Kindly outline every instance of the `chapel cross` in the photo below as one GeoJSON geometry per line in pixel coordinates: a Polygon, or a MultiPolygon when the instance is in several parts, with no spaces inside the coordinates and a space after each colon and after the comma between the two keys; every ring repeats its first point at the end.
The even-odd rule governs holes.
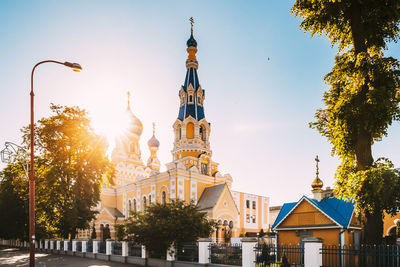
{"type": "Polygon", "coordinates": [[[191,34],[193,34],[193,29],[194,21],[193,17],[190,17],[189,22],[190,20],[191,28],[191,34]]]}
{"type": "Polygon", "coordinates": [[[130,106],[130,93],[128,90],[127,94],[128,102],[128,106],[130,106]]]}
{"type": "Polygon", "coordinates": [[[320,161],[318,157],[318,154],[315,159],[316,163],[316,171],[317,169],[316,174],[318,178],[319,172],[319,168],[318,164],[320,161]]]}

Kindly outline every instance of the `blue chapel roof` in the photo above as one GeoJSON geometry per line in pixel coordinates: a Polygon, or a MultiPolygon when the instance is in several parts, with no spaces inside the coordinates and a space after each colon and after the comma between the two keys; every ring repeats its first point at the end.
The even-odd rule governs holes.
{"type": "Polygon", "coordinates": [[[318,209],[320,210],[337,223],[344,228],[347,228],[350,222],[354,209],[354,202],[336,198],[327,198],[320,201],[303,196],[298,202],[286,203],[283,205],[281,210],[279,214],[272,227],[273,229],[285,219],[288,214],[293,210],[295,206],[305,199],[307,200],[318,209]]]}

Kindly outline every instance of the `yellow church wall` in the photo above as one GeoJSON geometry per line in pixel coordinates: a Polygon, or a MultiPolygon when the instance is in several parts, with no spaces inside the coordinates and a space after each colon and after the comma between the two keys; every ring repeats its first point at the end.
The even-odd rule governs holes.
{"type": "Polygon", "coordinates": [[[244,210],[244,195],[241,191],[240,193],[239,196],[240,202],[239,200],[240,204],[240,207],[237,208],[239,208],[240,218],[240,227],[243,228],[244,224],[244,216],[246,215],[241,212],[244,210]]]}
{"type": "Polygon", "coordinates": [[[165,191],[166,193],[166,201],[169,202],[170,193],[169,195],[170,189],[170,182],[169,180],[166,180],[156,183],[156,199],[157,203],[161,203],[162,192],[165,191]]]}
{"type": "Polygon", "coordinates": [[[262,227],[262,218],[263,220],[262,212],[262,199],[259,195],[257,198],[258,205],[257,203],[258,207],[258,213],[257,215],[258,225],[261,229],[262,227]]]}
{"type": "Polygon", "coordinates": [[[114,194],[110,195],[101,194],[101,203],[104,205],[112,207],[115,206],[115,196],[114,194]]]}
{"type": "Polygon", "coordinates": [[[331,224],[335,223],[327,217],[309,203],[306,201],[302,201],[296,208],[280,225],[280,227],[288,226],[311,225],[320,224],[318,225],[331,224]]]}
{"type": "Polygon", "coordinates": [[[264,205],[264,215],[263,213],[264,219],[264,223],[267,224],[268,227],[271,227],[268,225],[272,225],[274,222],[267,221],[269,220],[269,207],[267,203],[262,204],[264,205]]]}
{"type": "Polygon", "coordinates": [[[390,215],[391,214],[384,213],[383,226],[383,236],[387,236],[391,228],[396,227],[394,220],[399,219],[400,219],[400,213],[398,213],[394,216],[390,215]]]}
{"type": "Polygon", "coordinates": [[[123,196],[121,195],[117,195],[116,200],[116,207],[114,204],[113,207],[115,207],[121,211],[123,210],[123,196]]]}

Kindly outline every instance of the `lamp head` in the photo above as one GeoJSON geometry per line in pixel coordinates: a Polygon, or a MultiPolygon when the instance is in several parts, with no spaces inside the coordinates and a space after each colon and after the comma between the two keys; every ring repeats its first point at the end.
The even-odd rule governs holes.
{"type": "Polygon", "coordinates": [[[72,70],[76,72],[80,72],[82,69],[81,65],[77,63],[64,62],[64,65],[71,68],[72,70]]]}

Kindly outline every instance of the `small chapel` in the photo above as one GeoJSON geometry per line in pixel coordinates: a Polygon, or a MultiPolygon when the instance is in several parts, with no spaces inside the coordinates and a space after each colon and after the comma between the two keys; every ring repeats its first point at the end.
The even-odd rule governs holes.
{"type": "MultiPolygon", "coordinates": [[[[128,123],[122,134],[116,141],[116,145],[112,152],[111,159],[116,167],[114,185],[102,185],[101,200],[97,208],[99,213],[92,225],[96,231],[97,238],[104,238],[105,233],[112,238],[115,234],[114,224],[122,223],[129,215],[130,211],[145,212],[147,207],[153,203],[166,203],[173,199],[180,199],[188,202],[193,201],[198,207],[200,211],[206,212],[209,219],[215,220],[218,224],[218,228],[213,234],[212,238],[217,242],[227,242],[231,237],[248,236],[255,236],[261,229],[268,230],[272,224],[269,220],[269,197],[260,196],[231,190],[233,180],[230,174],[222,174],[218,167],[218,163],[214,161],[209,139],[211,132],[211,126],[205,115],[205,92],[200,83],[198,73],[199,66],[196,55],[198,44],[194,37],[193,30],[193,22],[191,18],[191,31],[190,36],[186,43],[188,56],[186,62],[186,74],[184,82],[179,91],[180,104],[178,108],[178,115],[172,126],[174,138],[171,162],[166,163],[166,171],[160,172],[161,163],[156,155],[161,143],[157,140],[155,128],[153,123],[153,134],[147,144],[151,154],[145,165],[142,159],[139,142],[143,128],[141,121],[133,114],[129,101],[129,95],[125,113],[128,123]]],[[[88,229],[85,236],[91,236],[88,229]]]]}

